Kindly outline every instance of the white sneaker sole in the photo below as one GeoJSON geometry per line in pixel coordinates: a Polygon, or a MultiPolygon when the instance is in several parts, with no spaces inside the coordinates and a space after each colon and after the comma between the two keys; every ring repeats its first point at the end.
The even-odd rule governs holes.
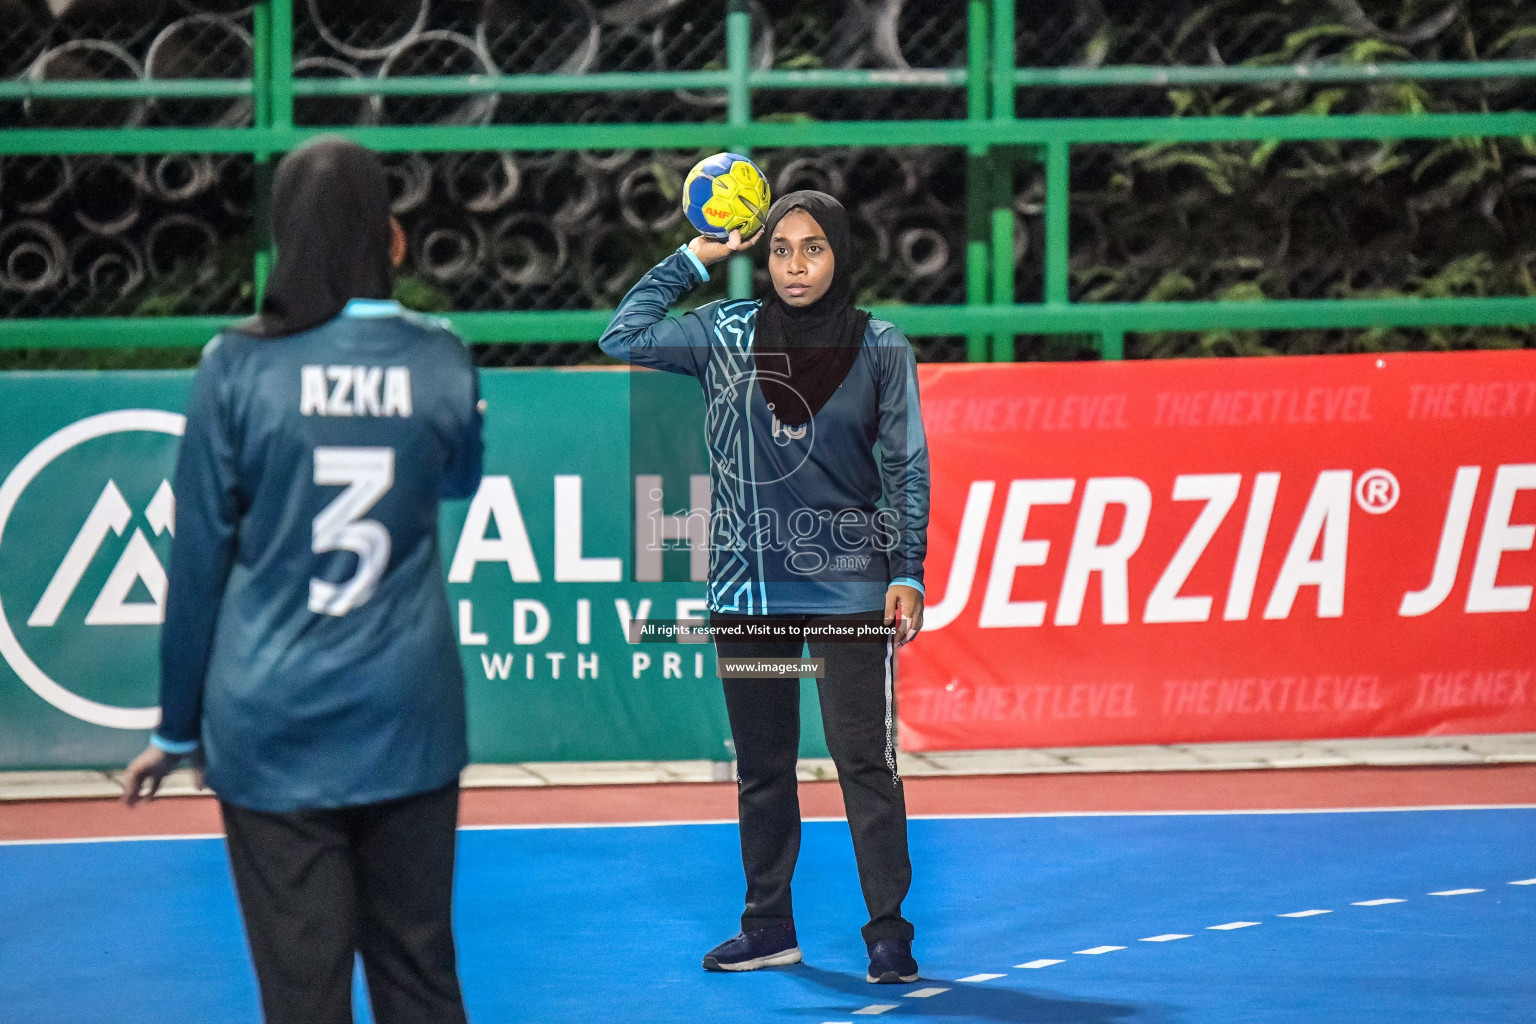
{"type": "Polygon", "coordinates": [[[721,963],[717,960],[715,970],[735,972],[756,970],[761,968],[798,963],[802,961],[802,954],[800,948],[796,946],[778,953],[732,964],[721,963]]]}
{"type": "MultiPolygon", "coordinates": [[[[919,980],[919,974],[915,973],[909,976],[896,975],[900,983],[913,983],[919,980]]],[[[867,972],[866,977],[866,981],[870,983],[878,984],[882,983],[881,978],[878,978],[867,972]]],[[[883,982],[888,984],[894,982],[883,982]]]]}

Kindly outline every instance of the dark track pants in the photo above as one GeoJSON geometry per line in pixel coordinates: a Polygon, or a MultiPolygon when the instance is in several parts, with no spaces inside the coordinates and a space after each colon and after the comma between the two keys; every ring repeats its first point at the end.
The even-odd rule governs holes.
{"type": "MultiPolygon", "coordinates": [[[[825,659],[825,677],[816,681],[829,751],[837,767],[869,921],[861,930],[867,943],[890,937],[912,939],[914,927],[900,915],[911,882],[904,792],[895,763],[894,702],[890,642],[884,641],[843,643],[809,641],[808,657],[825,659]]],[[[735,679],[723,682],[737,761],[740,836],[747,888],[743,930],[792,921],[791,882],[799,850],[801,829],[795,769],[800,741],[799,680],[735,679]]],[[[718,657],[801,657],[801,645],[795,640],[715,640],[718,657]]],[[[856,616],[770,616],[755,620],[812,622],[856,616]]]]}
{"type": "Polygon", "coordinates": [[[372,1009],[378,1024],[464,1024],[450,916],[459,786],[455,783],[437,791],[380,803],[346,808],[272,814],[221,803],[230,860],[261,993],[266,1024],[352,1024],[351,994],[355,952],[361,952],[372,1009]]]}

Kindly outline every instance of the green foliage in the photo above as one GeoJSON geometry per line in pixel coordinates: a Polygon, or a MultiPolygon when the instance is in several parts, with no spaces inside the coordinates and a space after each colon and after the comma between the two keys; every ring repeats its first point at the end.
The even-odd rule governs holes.
{"type": "Polygon", "coordinates": [[[417,275],[401,275],[396,278],[393,290],[393,297],[405,307],[424,313],[446,313],[453,310],[453,298],[442,288],[417,275]]]}
{"type": "MultiPolygon", "coordinates": [[[[151,279],[137,295],[137,300],[128,315],[142,317],[181,315],[200,312],[201,291],[212,282],[237,282],[238,297],[242,304],[251,302],[253,288],[249,269],[254,257],[253,238],[249,233],[219,242],[209,262],[205,264],[187,260],[176,260],[168,274],[151,279]]],[[[78,316],[105,315],[107,310],[93,310],[87,304],[71,312],[78,316]]]]}
{"type": "Polygon", "coordinates": [[[184,369],[196,367],[201,351],[197,348],[156,348],[65,348],[0,350],[0,371],[47,370],[113,370],[184,369]]]}

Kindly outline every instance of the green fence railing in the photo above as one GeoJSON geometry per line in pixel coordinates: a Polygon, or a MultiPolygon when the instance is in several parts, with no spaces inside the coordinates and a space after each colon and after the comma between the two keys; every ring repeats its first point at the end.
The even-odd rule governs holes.
{"type": "MultiPolygon", "coordinates": [[[[754,70],[749,15],[742,0],[728,0],[724,70],[357,78],[294,77],[292,0],[262,0],[253,11],[254,71],[249,79],[0,82],[0,101],[251,98],[254,112],[250,127],[18,128],[0,130],[0,155],[201,153],[250,154],[256,159],[258,210],[276,157],[320,131],[336,131],[383,152],[584,150],[718,147],[742,150],[794,147],[956,147],[967,153],[964,305],[889,305],[875,308],[912,335],[965,335],[971,361],[1012,359],[1017,334],[1086,334],[1096,337],[1103,358],[1122,358],[1126,332],[1228,329],[1342,329],[1372,327],[1536,325],[1536,297],[1307,299],[1210,302],[1072,302],[1069,293],[1070,158],[1074,146],[1111,144],[1536,137],[1536,112],[1148,117],[1032,118],[1016,116],[1016,90],[1040,87],[1105,87],[1512,78],[1536,78],[1536,60],[1188,67],[1019,68],[1015,60],[1014,0],[969,0],[966,66],[916,70],[754,70]],[[728,97],[722,120],[690,123],[415,125],[322,127],[294,124],[295,98],[670,91],[723,90],[728,97]],[[753,95],[767,90],[965,90],[965,116],[946,120],[836,121],[753,119],[753,95]],[[1038,161],[1044,168],[1043,302],[1018,303],[1015,288],[1012,186],[1015,165],[1038,161]]],[[[193,346],[203,343],[228,317],[0,318],[0,348],[193,346]]],[[[450,313],[455,326],[472,342],[591,341],[608,321],[606,310],[450,313]]],[[[750,267],[741,258],[730,268],[730,293],[741,296],[750,288],[750,267]]],[[[258,293],[270,264],[270,246],[260,244],[252,272],[258,293]]]]}

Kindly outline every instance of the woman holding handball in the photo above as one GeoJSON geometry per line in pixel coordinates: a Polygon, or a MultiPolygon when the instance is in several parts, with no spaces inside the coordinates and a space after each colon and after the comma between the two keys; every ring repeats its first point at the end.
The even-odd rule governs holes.
{"type": "Polygon", "coordinates": [[[912,926],[900,913],[911,879],[903,788],[895,760],[892,655],[921,629],[923,603],[922,567],[928,511],[928,463],[912,350],[898,329],[853,306],[854,259],[847,214],[836,198],[805,190],[783,196],[761,217],[768,189],[746,158],[725,154],[702,162],[685,184],[685,210],[703,233],[647,273],[622,301],[600,343],[605,352],[625,362],[695,376],[704,388],[711,475],[709,611],[737,758],[740,835],[747,890],[740,934],[709,951],[703,962],[707,970],[742,971],[801,961],[789,891],[801,837],[795,768],[799,744],[799,671],[754,677],[737,674],[731,662],[809,657],[822,660],[818,691],[829,750],[837,766],[869,920],[862,930],[870,959],[867,980],[884,984],[917,981],[912,926]],[[709,266],[753,246],[766,234],[772,292],[762,300],[723,300],[668,319],[669,306],[709,277],[709,266]]]}

